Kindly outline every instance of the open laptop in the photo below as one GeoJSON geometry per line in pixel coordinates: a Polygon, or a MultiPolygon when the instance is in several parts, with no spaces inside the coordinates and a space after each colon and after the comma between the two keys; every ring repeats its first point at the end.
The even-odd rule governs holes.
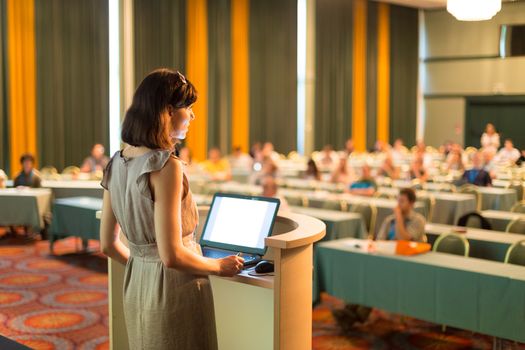
{"type": "Polygon", "coordinates": [[[248,266],[259,262],[266,251],[265,238],[271,234],[276,216],[280,205],[280,200],[275,198],[215,193],[201,237],[200,242],[204,256],[212,258],[221,258],[231,255],[241,254],[245,261],[244,265],[248,266]]]}

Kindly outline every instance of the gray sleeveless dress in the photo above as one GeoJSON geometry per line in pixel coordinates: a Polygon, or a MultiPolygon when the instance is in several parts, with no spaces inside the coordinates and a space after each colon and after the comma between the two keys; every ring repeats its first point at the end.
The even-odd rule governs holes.
{"type": "MultiPolygon", "coordinates": [[[[154,224],[154,204],[149,184],[149,173],[161,170],[170,157],[174,157],[169,151],[155,150],[135,158],[124,158],[120,151],[113,156],[104,173],[101,185],[110,192],[113,211],[122,230],[129,242],[130,256],[125,270],[124,289],[124,309],[130,349],[173,350],[217,350],[214,308],[211,287],[207,277],[198,276],[165,267],[160,259],[157,248],[154,224]]],[[[190,190],[188,180],[184,174],[182,208],[182,232],[184,245],[200,254],[200,248],[194,239],[194,232],[198,222],[198,212],[190,190]]]]}

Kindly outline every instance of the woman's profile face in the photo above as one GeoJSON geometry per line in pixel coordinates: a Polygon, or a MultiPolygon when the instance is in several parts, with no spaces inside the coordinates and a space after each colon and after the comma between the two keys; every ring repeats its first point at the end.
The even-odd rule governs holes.
{"type": "Polygon", "coordinates": [[[185,139],[190,125],[190,122],[196,118],[192,110],[192,106],[184,108],[174,109],[171,118],[171,136],[176,139],[180,140],[185,139]]]}

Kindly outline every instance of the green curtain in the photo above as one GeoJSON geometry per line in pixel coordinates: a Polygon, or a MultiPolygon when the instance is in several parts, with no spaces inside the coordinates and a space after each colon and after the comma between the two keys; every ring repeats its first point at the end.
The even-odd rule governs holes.
{"type": "Polygon", "coordinates": [[[185,69],[185,57],[186,53],[185,49],[186,39],[186,0],[134,0],[134,71],[136,85],[138,85],[147,74],[153,70],[159,68],[168,68],[177,70],[184,73],[185,69]]]}
{"type": "Polygon", "coordinates": [[[269,141],[274,143],[276,150],[282,153],[286,153],[297,148],[297,19],[297,0],[251,0],[250,5],[250,53],[250,139],[252,143],[256,141],[269,141]]]}
{"type": "Polygon", "coordinates": [[[401,137],[409,147],[415,143],[417,118],[417,92],[418,70],[418,10],[406,7],[391,5],[390,10],[390,54],[391,58],[390,65],[390,140],[394,140],[401,137]]]}
{"type": "Polygon", "coordinates": [[[209,147],[219,147],[225,155],[230,152],[231,145],[231,112],[232,104],[231,79],[231,0],[208,0],[208,60],[209,64],[208,69],[208,143],[209,147]]]}
{"type": "Polygon", "coordinates": [[[108,128],[109,112],[108,13],[107,0],[35,0],[35,18],[37,69],[37,134],[40,165],[52,165],[60,169],[70,165],[79,165],[95,143],[101,143],[107,146],[109,142],[109,132],[108,128]]]}
{"type": "Polygon", "coordinates": [[[4,170],[8,175],[10,172],[9,153],[8,115],[7,102],[8,101],[7,94],[7,43],[6,18],[6,4],[5,0],[0,0],[0,40],[1,38],[0,47],[0,169],[4,170]]]}
{"type": "Polygon", "coordinates": [[[315,102],[315,149],[321,149],[325,144],[330,144],[337,148],[342,148],[347,138],[351,137],[352,89],[352,1],[344,0],[324,0],[316,2],[316,84],[315,89],[316,93],[315,102]]]}
{"type": "Polygon", "coordinates": [[[366,123],[367,137],[367,149],[372,149],[377,138],[377,70],[378,38],[378,22],[377,15],[378,7],[377,2],[370,1],[368,2],[367,25],[367,72],[366,76],[367,88],[366,94],[367,98],[367,118],[366,123]]]}

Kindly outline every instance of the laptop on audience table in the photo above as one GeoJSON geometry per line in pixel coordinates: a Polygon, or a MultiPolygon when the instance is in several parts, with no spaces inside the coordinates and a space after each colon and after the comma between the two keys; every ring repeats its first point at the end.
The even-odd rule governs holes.
{"type": "Polygon", "coordinates": [[[280,203],[279,199],[266,197],[238,195],[232,194],[216,193],[213,198],[201,237],[200,242],[204,256],[217,259],[240,253],[245,260],[244,265],[248,266],[257,263],[266,252],[265,238],[271,234],[280,203]]]}

